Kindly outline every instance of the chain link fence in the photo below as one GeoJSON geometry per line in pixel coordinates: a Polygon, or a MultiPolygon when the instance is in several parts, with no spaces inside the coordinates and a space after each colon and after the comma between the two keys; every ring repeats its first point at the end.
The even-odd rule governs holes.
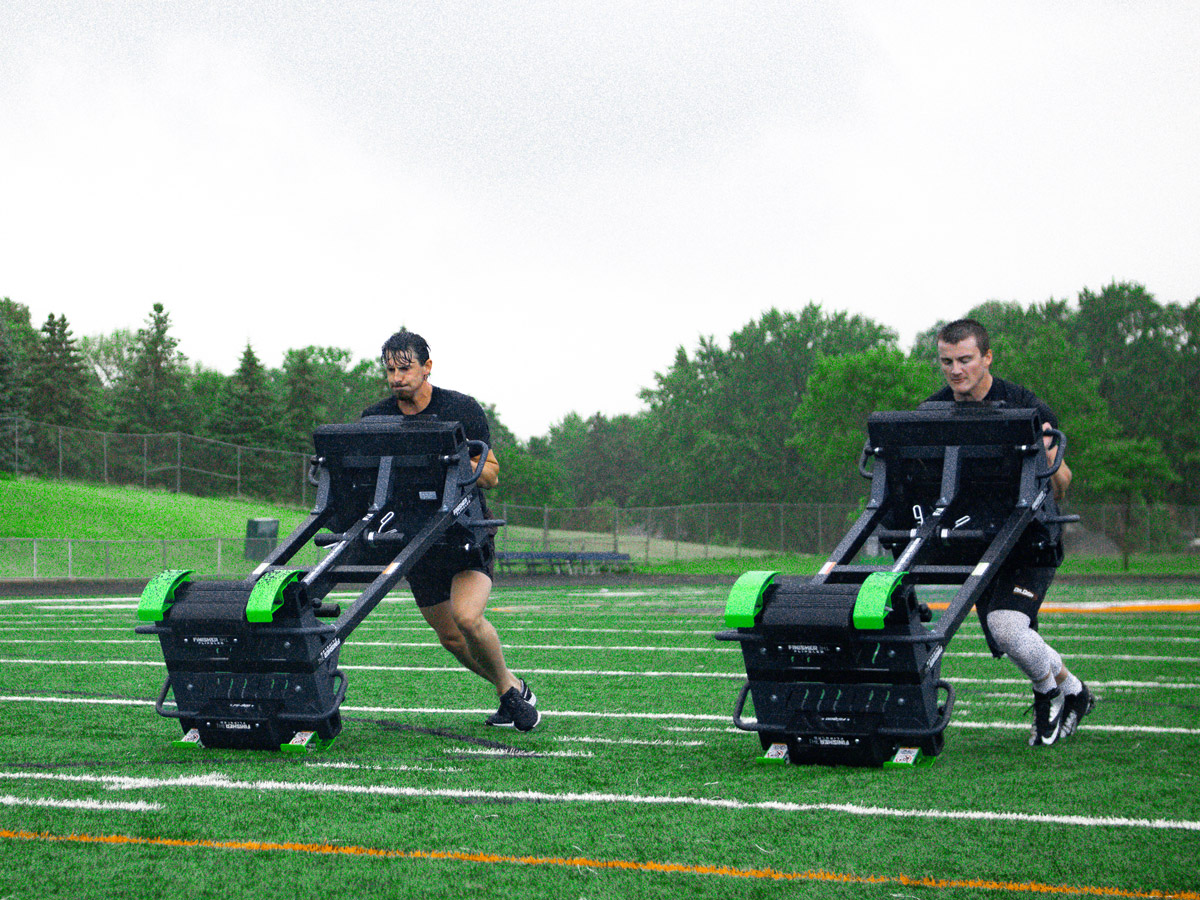
{"type": "Polygon", "coordinates": [[[252,497],[286,505],[307,506],[316,495],[306,476],[310,454],[242,446],[176,432],[151,434],[115,433],[44,424],[21,418],[0,418],[0,472],[161,489],[200,496],[252,497]]]}
{"type": "MultiPolygon", "coordinates": [[[[614,552],[628,554],[633,562],[647,563],[784,554],[825,555],[832,551],[860,511],[851,504],[762,504],[746,503],[644,508],[589,507],[571,509],[500,504],[493,511],[508,523],[498,531],[496,541],[499,552],[614,552]]],[[[0,577],[17,578],[87,577],[147,578],[164,569],[191,569],[207,577],[245,577],[262,557],[246,553],[247,538],[240,536],[185,539],[117,540],[0,537],[0,577]]],[[[1120,557],[1123,540],[1140,553],[1200,552],[1196,542],[1200,507],[1154,506],[1125,528],[1125,511],[1117,505],[1072,506],[1082,521],[1067,527],[1065,539],[1069,556],[1120,557]]],[[[314,566],[327,551],[309,545],[292,561],[298,566],[314,566]]]]}
{"type": "MultiPolygon", "coordinates": [[[[497,534],[497,549],[502,552],[608,551],[628,554],[633,561],[646,563],[783,554],[828,554],[860,513],[861,505],[828,503],[771,504],[749,503],[623,508],[607,505],[578,508],[533,507],[500,502],[492,511],[508,522],[497,534]]],[[[159,488],[206,496],[251,497],[306,509],[314,499],[314,489],[307,481],[308,454],[249,448],[181,434],[129,435],[45,425],[22,419],[0,419],[0,472],[159,488]]],[[[165,568],[189,568],[209,576],[236,577],[247,574],[255,563],[245,559],[244,537],[199,537],[188,540],[97,540],[0,537],[0,577],[149,577],[165,568]]],[[[1128,508],[1115,504],[1073,504],[1063,511],[1080,515],[1080,522],[1066,527],[1067,552],[1072,555],[1118,557],[1128,548],[1139,553],[1200,552],[1200,507],[1160,504],[1128,508]]],[[[297,565],[314,565],[323,551],[308,547],[313,559],[296,559],[297,565]]]]}

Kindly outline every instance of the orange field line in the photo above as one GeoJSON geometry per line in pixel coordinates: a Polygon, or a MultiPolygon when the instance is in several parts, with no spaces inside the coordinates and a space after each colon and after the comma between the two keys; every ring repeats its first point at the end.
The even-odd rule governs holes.
{"type": "Polygon", "coordinates": [[[859,875],[821,871],[785,872],[772,869],[741,869],[725,866],[696,865],[628,860],[523,856],[447,851],[411,851],[353,846],[282,842],[191,840],[156,837],[72,834],[68,835],[0,829],[0,838],[34,841],[119,845],[133,845],[249,851],[283,851],[299,853],[424,860],[445,860],[494,864],[505,863],[535,866],[579,867],[664,873],[675,873],[784,881],[811,881],[856,884],[895,884],[920,887],[985,889],[1014,893],[1032,893],[1127,898],[1139,900],[1200,900],[1200,892],[1131,891],[1118,888],[1094,886],[1052,885],[1030,882],[1024,883],[974,879],[915,878],[903,875],[859,875]]]}
{"type": "MultiPolygon", "coordinates": [[[[1152,612],[1200,612],[1200,600],[1196,601],[1187,601],[1165,602],[1160,604],[1124,605],[1116,603],[1099,608],[1057,605],[1050,603],[1043,604],[1040,608],[1039,613],[1065,613],[1088,614],[1127,613],[1152,612]]],[[[931,610],[944,610],[949,608],[949,602],[934,602],[927,604],[931,610]]]]}

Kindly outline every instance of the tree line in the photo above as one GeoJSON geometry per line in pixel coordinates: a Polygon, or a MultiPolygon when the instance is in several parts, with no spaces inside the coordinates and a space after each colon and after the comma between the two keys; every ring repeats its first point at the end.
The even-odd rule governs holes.
{"type": "MultiPolygon", "coordinates": [[[[942,385],[935,358],[936,321],[905,351],[895,331],[866,317],[824,310],[812,302],[796,312],[771,309],[721,341],[706,336],[690,351],[680,346],[672,360],[639,395],[646,407],[634,414],[568,414],[544,435],[522,442],[504,425],[496,408],[486,405],[503,473],[494,498],[518,504],[562,506],[651,506],[722,502],[856,501],[864,491],[855,463],[862,446],[866,417],[875,410],[912,408],[942,385]]],[[[1073,302],[1054,300],[1032,304],[989,301],[966,313],[987,325],[993,341],[993,373],[1026,385],[1054,407],[1069,442],[1077,498],[1142,506],[1167,494],[1178,503],[1200,503],[1200,303],[1160,303],[1141,284],[1114,282],[1096,293],[1084,288],[1073,302]]],[[[36,329],[26,306],[0,299],[0,415],[19,415],[50,424],[139,433],[180,431],[243,445],[308,452],[315,424],[352,420],[386,390],[378,360],[357,360],[342,348],[313,346],[287,351],[279,368],[267,368],[247,343],[236,371],[227,376],[184,357],[163,304],[155,304],[141,328],[76,339],[65,317],[52,314],[36,329]]]]}

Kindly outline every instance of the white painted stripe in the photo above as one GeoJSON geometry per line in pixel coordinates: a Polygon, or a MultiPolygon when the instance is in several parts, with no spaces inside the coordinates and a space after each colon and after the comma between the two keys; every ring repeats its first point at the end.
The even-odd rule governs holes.
{"type": "Polygon", "coordinates": [[[64,606],[73,606],[82,609],[108,608],[107,604],[119,602],[131,602],[135,605],[131,608],[136,608],[137,598],[129,598],[125,597],[117,598],[110,597],[98,598],[55,598],[51,597],[27,598],[6,598],[0,599],[0,605],[48,605],[44,608],[60,608],[64,606]]]}
{"type": "Polygon", "coordinates": [[[1200,821],[1096,816],[1035,814],[1002,811],[915,809],[824,803],[805,804],[781,801],[744,801],[735,799],[623,794],[523,791],[490,791],[443,788],[420,788],[390,785],[361,785],[312,782],[254,781],[236,781],[221,773],[165,779],[127,776],[20,772],[0,772],[0,779],[60,781],[76,783],[99,783],[111,790],[147,790],[176,787],[255,791],[279,791],[415,798],[436,798],[509,801],[584,803],[618,803],[659,806],[691,806],[737,810],[758,810],[788,813],[829,812],[859,816],[1017,822],[1092,827],[1124,827],[1144,829],[1200,831],[1200,821]]]}
{"type": "MultiPolygon", "coordinates": [[[[504,642],[504,650],[596,651],[680,652],[699,653],[717,653],[721,654],[740,653],[740,649],[732,649],[724,647],[699,647],[628,645],[558,645],[516,644],[504,642]]],[[[397,642],[375,641],[354,641],[346,647],[396,647],[442,649],[439,642],[397,642]]],[[[8,642],[0,640],[0,644],[8,642]]]]}
{"type": "Polygon", "coordinates": [[[412,766],[403,764],[394,766],[378,766],[347,762],[325,761],[327,762],[306,762],[304,766],[312,768],[322,768],[352,770],[414,772],[449,773],[462,773],[463,769],[455,767],[412,766]]]}
{"type": "Polygon", "coordinates": [[[17,665],[85,666],[105,665],[118,666],[154,666],[165,667],[165,661],[103,660],[60,660],[38,659],[0,659],[0,664],[17,665]]]}
{"type": "MultiPolygon", "coordinates": [[[[657,678],[670,677],[712,679],[745,679],[745,672],[655,671],[633,670],[590,670],[535,668],[522,668],[524,674],[589,677],[657,678]]],[[[0,660],[3,665],[61,666],[120,666],[165,667],[165,662],[158,660],[60,660],[12,658],[0,660]]],[[[401,666],[346,664],[339,667],[345,671],[354,671],[468,674],[468,670],[455,666],[401,666]]],[[[1178,662],[1200,662],[1200,659],[1177,657],[1144,657],[1071,654],[1070,659],[1178,662]]],[[[979,683],[1019,683],[996,679],[973,679],[979,683]]],[[[958,657],[973,656],[992,658],[989,653],[968,654],[953,654],[958,657]]],[[[957,680],[968,681],[972,679],[951,679],[952,683],[957,680]]]]}
{"type": "MultiPolygon", "coordinates": [[[[631,678],[635,677],[650,678],[673,677],[696,678],[745,679],[745,672],[738,673],[681,671],[592,670],[521,668],[521,674],[548,675],[561,675],[591,677],[601,677],[605,676],[631,678]]],[[[342,665],[338,668],[349,671],[384,671],[430,673],[449,673],[470,674],[468,670],[459,667],[342,665]]]]}
{"type": "Polygon", "coordinates": [[[688,746],[704,746],[704,741],[680,741],[661,739],[648,740],[607,738],[580,736],[556,736],[555,740],[561,742],[592,743],[616,745],[681,747],[688,746]]]}
{"type": "Polygon", "coordinates": [[[49,697],[6,695],[0,695],[0,702],[46,702],[60,704],[107,705],[142,706],[154,706],[154,701],[146,700],[66,697],[49,697]]]}
{"type": "MultiPolygon", "coordinates": [[[[732,717],[728,714],[710,714],[659,712],[623,712],[601,711],[545,710],[539,707],[545,717],[614,719],[662,721],[666,720],[730,722],[732,717]]],[[[409,708],[405,707],[362,707],[342,706],[340,710],[349,712],[393,715],[401,714],[462,715],[489,714],[495,712],[494,708],[484,709],[409,708]]]]}
{"type": "MultiPolygon", "coordinates": [[[[1071,653],[1067,654],[1071,660],[1119,661],[1128,662],[1161,662],[1200,663],[1200,656],[1163,656],[1141,655],[1071,653]]],[[[946,655],[955,657],[972,658],[992,658],[992,654],[988,652],[963,652],[951,651],[946,655]]]]}
{"type": "MultiPolygon", "coordinates": [[[[632,629],[628,628],[545,627],[525,626],[503,623],[501,627],[505,634],[512,632],[584,633],[593,634],[629,634],[632,629]]],[[[650,629],[640,628],[636,629],[638,634],[673,635],[690,636],[711,636],[715,633],[715,628],[701,629],[650,629]]],[[[377,630],[430,632],[430,627],[415,625],[394,625],[377,630]]],[[[362,625],[357,633],[372,628],[376,620],[372,619],[362,625]]],[[[1,630],[24,630],[22,629],[0,629],[1,630]]],[[[355,644],[361,643],[354,640],[355,644]]]]}
{"type": "MultiPolygon", "coordinates": [[[[1200,637],[1188,637],[1139,634],[1103,635],[1089,634],[1085,635],[1063,634],[1056,634],[1051,638],[1056,644],[1060,642],[1089,642],[1120,643],[1141,642],[1164,643],[1178,643],[1187,644],[1200,643],[1200,637]]],[[[973,632],[960,632],[956,634],[955,639],[984,640],[983,631],[973,632]]],[[[1045,628],[1038,630],[1044,632],[1045,628]]]]}
{"type": "Polygon", "coordinates": [[[107,604],[102,606],[34,606],[35,610],[52,610],[56,612],[63,610],[137,610],[138,604],[107,604]]]}
{"type": "Polygon", "coordinates": [[[442,752],[448,755],[458,755],[462,754],[488,756],[542,757],[575,758],[594,758],[594,754],[590,751],[540,751],[509,747],[486,748],[482,747],[461,747],[457,748],[445,748],[442,752]]]}
{"type": "MultiPolygon", "coordinates": [[[[544,716],[551,718],[590,718],[623,720],[731,722],[731,715],[664,712],[626,712],[540,709],[544,716]]],[[[341,712],[370,714],[471,716],[492,714],[494,708],[383,707],[354,706],[342,705],[341,712]]],[[[0,696],[0,702],[42,702],[58,704],[115,705],[153,707],[154,701],[138,700],[17,696],[0,696]]],[[[1115,733],[1143,733],[1200,735],[1200,729],[1129,725],[1094,725],[1089,722],[1086,729],[1115,733]]],[[[950,725],[977,728],[1028,729],[1028,722],[1004,722],[980,723],[952,720],[950,725]]],[[[756,721],[753,717],[745,717],[745,722],[752,723],[756,721]]]]}
{"type": "MultiPolygon", "coordinates": [[[[1087,683],[1090,687],[1132,688],[1160,689],[1200,689],[1200,683],[1194,683],[1179,681],[1134,681],[1124,680],[1102,681],[1093,681],[1089,679],[1087,683]]],[[[1015,685],[1031,686],[1028,679],[950,677],[945,679],[954,684],[1015,685]]]]}
{"type": "Polygon", "coordinates": [[[1044,601],[1045,606],[1081,610],[1103,611],[1133,607],[1153,607],[1157,608],[1165,606],[1178,607],[1187,612],[1186,607],[1198,602],[1196,598],[1186,599],[1141,599],[1119,600],[1075,601],[1061,601],[1050,599],[1044,601]]]}
{"type": "MultiPolygon", "coordinates": [[[[739,679],[745,679],[745,673],[702,672],[682,671],[678,672],[625,670],[588,670],[527,668],[521,670],[523,674],[580,676],[587,677],[599,677],[603,676],[656,678],[665,677],[739,679]]],[[[83,666],[100,665],[123,666],[146,666],[165,667],[164,661],[101,660],[0,659],[0,664],[15,665],[83,666]]],[[[471,674],[469,670],[455,666],[395,666],[373,665],[340,665],[341,669],[348,671],[364,671],[463,674],[471,674]]]]}
{"type": "Polygon", "coordinates": [[[127,640],[121,639],[95,639],[74,638],[70,639],[0,639],[0,644],[56,645],[61,644],[75,645],[80,644],[115,644],[148,646],[157,649],[157,644],[148,642],[144,639],[127,640]]]}
{"type": "MultiPolygon", "coordinates": [[[[1192,729],[1176,727],[1143,726],[1133,725],[1116,725],[1094,724],[1089,720],[1087,724],[1080,726],[1081,731],[1117,733],[1126,734],[1130,733],[1159,734],[1200,735],[1200,729],[1192,729]]],[[[966,720],[951,721],[950,725],[964,728],[1022,730],[1029,730],[1031,726],[1028,721],[1016,723],[1008,722],[977,722],[966,720]]]]}
{"type": "Polygon", "coordinates": [[[9,795],[0,795],[0,805],[9,806],[80,809],[100,811],[126,811],[137,812],[162,810],[164,808],[161,804],[142,801],[133,802],[115,801],[103,801],[91,799],[79,800],[68,800],[44,798],[20,798],[9,795]]]}

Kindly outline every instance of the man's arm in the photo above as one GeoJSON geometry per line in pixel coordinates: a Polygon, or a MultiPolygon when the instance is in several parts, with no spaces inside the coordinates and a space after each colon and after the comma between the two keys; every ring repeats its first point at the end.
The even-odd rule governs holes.
{"type": "MultiPolygon", "coordinates": [[[[1055,500],[1059,501],[1063,500],[1072,479],[1072,473],[1064,459],[1058,469],[1050,478],[1055,500]]],[[[1061,455],[1062,449],[1061,445],[1055,445],[1053,449],[1049,448],[1053,437],[1047,434],[1043,439],[1046,446],[1046,455],[1048,466],[1053,467],[1056,459],[1061,455]]],[[[1049,431],[1052,426],[1048,423],[1043,423],[1043,431],[1049,431]]]]}
{"type": "MultiPolygon", "coordinates": [[[[499,480],[499,463],[493,451],[489,450],[488,455],[484,465],[483,471],[477,482],[478,486],[485,489],[489,489],[496,486],[499,480]]],[[[478,465],[479,456],[472,456],[472,466],[478,465]]]]}

